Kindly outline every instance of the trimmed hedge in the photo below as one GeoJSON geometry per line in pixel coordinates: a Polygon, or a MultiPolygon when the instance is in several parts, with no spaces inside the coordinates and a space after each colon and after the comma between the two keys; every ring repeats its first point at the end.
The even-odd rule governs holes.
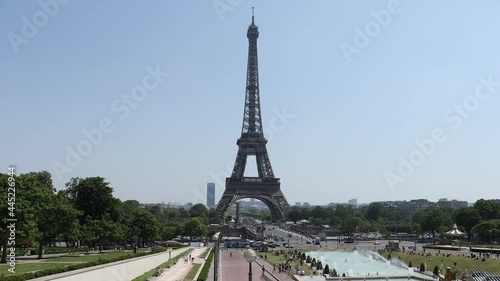
{"type": "Polygon", "coordinates": [[[459,247],[460,246],[440,245],[425,245],[427,246],[423,246],[423,248],[430,249],[438,250],[459,251],[459,249],[468,249],[472,252],[486,253],[490,253],[491,252],[495,254],[500,253],[500,249],[496,248],[478,247],[463,246],[459,247]]]}
{"type": "Polygon", "coordinates": [[[74,264],[68,266],[64,266],[46,269],[28,273],[12,275],[8,276],[0,276],[2,281],[23,281],[27,280],[70,271],[85,268],[104,264],[124,260],[144,256],[162,252],[166,251],[168,249],[161,247],[155,247],[149,252],[130,253],[130,254],[123,256],[108,259],[104,259],[100,258],[98,260],[84,263],[74,264]]]}
{"type": "MultiPolygon", "coordinates": [[[[85,247],[81,248],[77,248],[71,247],[73,248],[59,247],[53,247],[45,248],[44,246],[43,252],[44,250],[44,255],[48,254],[52,254],[73,253],[79,253],[88,251],[88,248],[85,247]]],[[[27,251],[27,249],[16,249],[16,256],[24,256],[27,251]]],[[[31,248],[30,254],[33,256],[34,255],[38,255],[39,248],[31,248]]]]}
{"type": "Polygon", "coordinates": [[[197,279],[197,281],[206,281],[208,277],[208,274],[210,269],[214,254],[214,251],[212,250],[209,255],[199,275],[197,279]]]}

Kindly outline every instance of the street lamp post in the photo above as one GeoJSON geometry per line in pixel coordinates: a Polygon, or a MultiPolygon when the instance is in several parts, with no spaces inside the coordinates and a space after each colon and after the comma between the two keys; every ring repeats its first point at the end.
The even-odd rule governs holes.
{"type": "Polygon", "coordinates": [[[490,253],[492,253],[492,244],[493,246],[492,241],[492,229],[489,230],[490,236],[490,253]]]}
{"type": "Polygon", "coordinates": [[[251,281],[252,281],[252,261],[253,263],[256,259],[256,254],[254,250],[252,249],[247,249],[244,253],[244,259],[249,263],[249,267],[248,280],[251,281]]]}
{"type": "Polygon", "coordinates": [[[415,232],[415,239],[414,248],[415,254],[417,251],[417,246],[418,234],[416,230],[415,232]]]}
{"type": "Polygon", "coordinates": [[[220,231],[212,236],[212,240],[214,241],[214,281],[218,281],[218,277],[219,261],[219,255],[220,237],[220,231]]]}

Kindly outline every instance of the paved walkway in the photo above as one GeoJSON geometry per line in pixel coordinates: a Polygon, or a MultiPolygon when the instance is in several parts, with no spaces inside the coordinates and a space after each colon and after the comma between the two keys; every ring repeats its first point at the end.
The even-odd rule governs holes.
{"type": "MultiPolygon", "coordinates": [[[[30,280],[37,281],[48,281],[50,280],[65,281],[129,281],[145,273],[167,261],[169,258],[169,251],[162,253],[121,261],[73,271],[63,273],[34,279],[30,280]]],[[[173,258],[189,248],[181,248],[176,250],[171,251],[171,257],[173,258]]]]}
{"type": "Polygon", "coordinates": [[[200,248],[196,248],[190,253],[191,257],[195,257],[194,262],[189,261],[185,262],[184,258],[189,258],[187,257],[183,257],[174,265],[169,268],[164,270],[162,274],[158,277],[150,278],[151,281],[182,281],[188,273],[193,267],[193,264],[204,264],[204,257],[199,256],[206,251],[207,247],[202,247],[200,248]]]}
{"type": "MultiPolygon", "coordinates": [[[[221,249],[220,253],[221,255],[221,281],[248,280],[249,265],[247,261],[243,257],[244,250],[237,249],[233,250],[221,249]]],[[[278,279],[271,277],[272,265],[263,259],[259,257],[257,259],[257,263],[264,264],[266,271],[266,280],[293,281],[293,279],[285,274],[281,273],[272,274],[278,279]]],[[[263,279],[261,275],[262,275],[262,268],[256,263],[252,263],[253,280],[259,280],[263,279]]]]}

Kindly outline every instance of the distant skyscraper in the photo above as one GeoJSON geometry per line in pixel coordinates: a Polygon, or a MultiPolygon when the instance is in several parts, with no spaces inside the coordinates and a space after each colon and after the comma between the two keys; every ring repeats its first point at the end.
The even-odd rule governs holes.
{"type": "Polygon", "coordinates": [[[357,199],[350,199],[352,200],[348,200],[348,204],[350,205],[357,206],[357,199]]]}
{"type": "Polygon", "coordinates": [[[213,183],[207,183],[207,207],[212,208],[210,207],[215,207],[215,184],[213,183]]]}

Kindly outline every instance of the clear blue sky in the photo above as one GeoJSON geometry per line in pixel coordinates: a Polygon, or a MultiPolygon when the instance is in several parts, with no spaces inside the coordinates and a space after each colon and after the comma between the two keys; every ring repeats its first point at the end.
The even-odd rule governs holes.
{"type": "MultiPolygon", "coordinates": [[[[55,186],[60,190],[71,177],[103,176],[111,183],[117,197],[145,202],[201,202],[207,182],[223,182],[227,166],[233,164],[237,150],[236,141],[240,134],[243,111],[248,42],[246,36],[253,5],[260,34],[258,43],[262,109],[265,131],[269,139],[268,149],[275,174],[281,178],[283,191],[291,205],[297,201],[323,204],[357,198],[361,202],[423,198],[434,200],[444,197],[472,201],[481,198],[498,198],[500,146],[500,86],[490,86],[494,91],[487,98],[484,85],[481,100],[473,96],[481,78],[500,81],[500,38],[498,34],[500,1],[400,1],[391,17],[371,31],[372,37],[347,59],[340,46],[344,43],[356,47],[357,29],[374,28],[374,12],[387,11],[391,1],[195,1],[71,1],[44,9],[37,1],[0,1],[0,78],[2,130],[0,163],[6,173],[8,164],[16,164],[19,172],[47,170],[53,174],[55,186]],[[80,163],[62,173],[60,181],[54,169],[54,162],[67,165],[67,145],[73,149],[87,139],[81,131],[99,128],[102,121],[112,128],[80,163]],[[119,99],[150,78],[146,67],[169,73],[126,115],[115,106],[125,106],[119,99]],[[414,141],[432,137],[434,129],[440,129],[446,136],[412,172],[401,175],[398,169],[403,159],[423,153],[414,141]],[[454,104],[462,104],[465,99],[473,110],[462,116],[454,111],[454,104]],[[284,109],[293,116],[284,123],[277,117],[284,109]],[[392,187],[387,182],[387,173],[401,177],[392,187]],[[30,23],[38,30],[30,30],[30,23]]],[[[219,185],[217,201],[224,187],[219,185]]]]}

